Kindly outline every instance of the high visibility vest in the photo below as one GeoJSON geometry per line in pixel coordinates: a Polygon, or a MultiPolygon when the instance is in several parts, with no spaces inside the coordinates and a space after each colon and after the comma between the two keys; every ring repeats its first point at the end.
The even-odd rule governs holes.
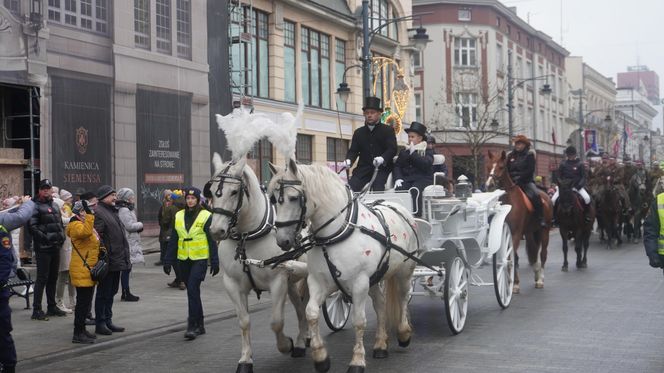
{"type": "Polygon", "coordinates": [[[658,241],[658,254],[664,255],[664,193],[657,194],[657,205],[659,221],[660,225],[660,229],[658,241]]]}
{"type": "Polygon", "coordinates": [[[209,246],[204,227],[211,214],[208,210],[202,209],[199,213],[188,232],[185,226],[185,210],[177,211],[175,218],[175,229],[178,235],[178,246],[177,257],[180,261],[189,259],[194,260],[209,259],[209,246]]]}

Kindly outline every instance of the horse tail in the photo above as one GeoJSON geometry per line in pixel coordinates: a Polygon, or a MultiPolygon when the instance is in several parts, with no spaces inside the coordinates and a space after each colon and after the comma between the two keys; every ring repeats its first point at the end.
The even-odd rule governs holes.
{"type": "Polygon", "coordinates": [[[385,299],[386,325],[388,331],[397,329],[402,319],[402,312],[403,310],[401,306],[403,300],[403,296],[408,289],[402,289],[402,282],[398,277],[398,275],[394,275],[385,280],[385,299]]]}

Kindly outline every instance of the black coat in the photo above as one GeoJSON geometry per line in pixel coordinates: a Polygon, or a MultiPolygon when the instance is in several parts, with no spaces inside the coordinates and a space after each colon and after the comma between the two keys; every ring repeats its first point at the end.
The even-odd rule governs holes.
{"type": "Polygon", "coordinates": [[[400,152],[393,169],[393,180],[397,180],[401,179],[408,182],[424,182],[433,183],[433,156],[434,154],[432,149],[426,149],[424,156],[421,155],[416,151],[411,154],[408,149],[405,149],[400,152]]]}
{"type": "Polygon", "coordinates": [[[353,178],[357,178],[362,181],[361,184],[363,185],[369,182],[374,171],[373,159],[379,156],[383,157],[385,162],[380,168],[387,173],[392,169],[392,163],[397,151],[396,137],[393,128],[383,124],[377,124],[372,132],[367,125],[356,130],[353,135],[350,147],[345,158],[355,162],[359,155],[359,162],[353,172],[353,178]]]}
{"type": "Polygon", "coordinates": [[[561,163],[558,170],[558,180],[567,180],[571,181],[571,185],[578,190],[586,186],[585,170],[583,165],[579,159],[575,159],[573,160],[566,160],[561,163]]]}
{"type": "Polygon", "coordinates": [[[59,253],[61,247],[65,240],[65,234],[59,207],[53,203],[53,199],[45,200],[38,200],[35,201],[35,208],[32,216],[29,222],[29,229],[34,241],[34,248],[35,252],[52,253],[59,253]]]}
{"type": "MultiPolygon", "coordinates": [[[[657,206],[657,199],[656,196],[651,205],[648,215],[644,221],[643,228],[643,242],[647,257],[658,254],[658,240],[660,232],[660,224],[657,206]]],[[[660,260],[664,263],[664,256],[660,256],[660,260]]]]}
{"type": "Polygon", "coordinates": [[[511,151],[507,156],[507,170],[514,183],[520,186],[525,186],[526,184],[534,182],[535,165],[536,165],[534,150],[526,149],[518,153],[516,150],[511,151]]]}
{"type": "Polygon", "coordinates": [[[124,228],[119,217],[117,209],[113,206],[100,202],[95,209],[95,218],[94,227],[100,236],[101,242],[108,252],[109,266],[109,271],[119,271],[131,269],[129,245],[124,232],[124,228]]]}

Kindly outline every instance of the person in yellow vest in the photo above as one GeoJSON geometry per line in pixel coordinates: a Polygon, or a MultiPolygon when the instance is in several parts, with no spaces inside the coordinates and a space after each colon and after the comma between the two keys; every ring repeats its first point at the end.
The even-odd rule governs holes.
{"type": "Polygon", "coordinates": [[[174,227],[164,260],[164,271],[168,276],[177,259],[182,279],[186,283],[188,302],[188,325],[184,337],[189,340],[195,339],[198,335],[205,334],[203,310],[200,294],[200,286],[205,277],[209,260],[211,265],[210,273],[214,276],[220,272],[217,243],[210,235],[211,213],[200,205],[201,197],[201,190],[192,187],[185,190],[185,197],[186,207],[175,214],[174,227]]]}
{"type": "Polygon", "coordinates": [[[664,268],[664,224],[662,224],[664,221],[664,193],[660,193],[655,198],[651,205],[650,210],[644,224],[643,242],[650,266],[654,268],[664,268]]]}

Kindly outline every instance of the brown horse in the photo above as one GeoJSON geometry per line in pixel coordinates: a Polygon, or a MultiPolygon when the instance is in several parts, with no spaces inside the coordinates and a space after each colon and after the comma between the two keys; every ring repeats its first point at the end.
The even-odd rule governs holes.
{"type": "Polygon", "coordinates": [[[513,181],[509,175],[506,165],[506,154],[504,150],[499,157],[488,151],[489,162],[487,165],[488,177],[486,184],[487,189],[495,185],[507,191],[501,198],[501,202],[513,206],[507,217],[507,221],[511,230],[516,264],[515,270],[514,293],[520,293],[520,281],[518,271],[518,249],[521,239],[525,236],[529,264],[533,267],[535,278],[535,288],[543,288],[544,284],[543,270],[547,257],[547,251],[553,210],[551,201],[548,195],[542,191],[538,191],[542,201],[544,218],[546,223],[545,227],[541,227],[539,220],[533,218],[533,210],[532,205],[525,193],[513,181]]]}
{"type": "Polygon", "coordinates": [[[576,264],[576,268],[587,268],[587,252],[589,245],[589,240],[593,227],[595,216],[595,212],[592,204],[588,207],[590,210],[588,215],[590,219],[587,223],[584,218],[584,210],[582,198],[572,188],[571,181],[567,180],[559,180],[559,196],[555,209],[556,219],[559,224],[559,231],[562,239],[564,259],[562,271],[568,272],[568,240],[574,238],[575,250],[577,255],[576,264]]]}

